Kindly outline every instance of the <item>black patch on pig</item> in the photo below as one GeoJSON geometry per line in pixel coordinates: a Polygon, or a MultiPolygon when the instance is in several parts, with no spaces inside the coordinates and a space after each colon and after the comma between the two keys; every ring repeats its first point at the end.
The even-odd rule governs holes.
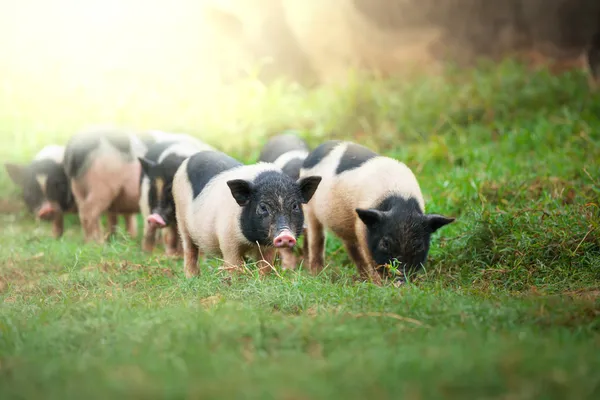
{"type": "Polygon", "coordinates": [[[45,200],[58,204],[63,212],[74,209],[75,204],[68,179],[61,164],[49,159],[34,160],[31,164],[24,166],[13,166],[12,169],[18,169],[18,177],[11,177],[16,179],[15,183],[21,187],[22,191],[22,197],[27,209],[32,213],[36,213],[42,205],[45,200]],[[36,178],[37,174],[46,176],[46,198],[41,187],[36,178]]]}
{"type": "Polygon", "coordinates": [[[366,162],[371,159],[378,156],[378,154],[371,150],[361,145],[350,143],[347,147],[342,156],[336,169],[335,173],[338,175],[344,172],[358,168],[366,162]]]}
{"type": "Polygon", "coordinates": [[[43,166],[36,166],[33,168],[41,168],[47,172],[46,193],[48,200],[58,203],[63,212],[75,210],[76,206],[75,201],[71,189],[70,182],[64,170],[63,165],[50,160],[44,160],[48,163],[43,166]]]}
{"type": "Polygon", "coordinates": [[[321,177],[305,177],[299,183],[287,175],[278,171],[266,171],[259,174],[253,182],[242,180],[227,181],[232,193],[238,204],[243,207],[240,218],[240,225],[242,233],[249,242],[254,243],[258,242],[261,246],[271,246],[277,234],[284,229],[288,229],[298,238],[302,232],[304,221],[302,205],[308,202],[317,188],[321,177]]]}
{"type": "MultiPolygon", "coordinates": [[[[157,163],[159,158],[163,154],[166,149],[172,145],[178,143],[175,141],[167,141],[163,142],[158,142],[149,147],[144,156],[144,159],[148,160],[154,163],[157,163]]],[[[142,163],[142,172],[140,175],[140,186],[142,182],[144,177],[144,176],[148,176],[145,168],[142,163]]]]}
{"type": "Polygon", "coordinates": [[[136,135],[144,145],[147,149],[148,149],[158,143],[156,139],[151,135],[148,133],[144,133],[136,135]]]}
{"type": "Polygon", "coordinates": [[[64,159],[64,169],[68,177],[77,177],[83,170],[86,161],[90,153],[95,149],[99,147],[100,139],[99,137],[91,137],[81,138],[85,140],[78,140],[80,137],[75,136],[66,144],[64,159]]]}
{"type": "Polygon", "coordinates": [[[318,146],[312,151],[309,154],[304,161],[302,168],[305,169],[310,169],[314,167],[320,163],[335,147],[339,145],[343,141],[337,140],[330,140],[332,141],[327,141],[318,146]]]}
{"type": "Polygon", "coordinates": [[[304,150],[309,151],[308,145],[299,137],[293,134],[281,134],[270,139],[263,148],[259,156],[259,161],[272,163],[280,156],[290,151],[304,150]]]}
{"type": "Polygon", "coordinates": [[[148,169],[148,178],[150,182],[148,196],[149,209],[152,214],[159,214],[163,219],[166,225],[169,225],[175,221],[175,204],[172,191],[172,187],[174,176],[180,166],[187,157],[175,154],[169,154],[165,159],[148,169]],[[160,178],[163,182],[163,186],[159,197],[158,195],[156,181],[160,178]]]}
{"type": "Polygon", "coordinates": [[[158,160],[165,150],[171,146],[180,142],[173,140],[171,141],[158,142],[149,147],[144,156],[145,158],[154,162],[158,162],[158,160]]]}
{"type": "Polygon", "coordinates": [[[304,158],[298,157],[297,157],[288,161],[282,168],[283,172],[295,180],[298,180],[300,172],[300,170],[304,161],[304,158]]]}
{"type": "Polygon", "coordinates": [[[187,166],[187,175],[192,187],[193,194],[193,198],[196,198],[202,191],[208,182],[214,177],[224,171],[243,165],[241,162],[221,152],[215,151],[202,151],[202,152],[192,155],[189,159],[187,166]]]}
{"type": "Polygon", "coordinates": [[[102,137],[129,159],[131,156],[131,144],[129,135],[119,131],[88,131],[73,136],[68,142],[65,149],[64,168],[66,173],[69,178],[76,178],[84,172],[89,163],[89,157],[92,152],[99,147],[102,137]]]}
{"type": "Polygon", "coordinates": [[[369,209],[356,209],[357,214],[367,227],[367,243],[370,254],[378,266],[391,263],[394,259],[400,262],[400,267],[405,274],[417,271],[425,265],[429,249],[431,236],[436,231],[443,226],[455,220],[435,214],[424,214],[415,198],[406,198],[396,195],[392,195],[387,197],[373,208],[369,209]]]}
{"type": "Polygon", "coordinates": [[[122,153],[127,155],[131,154],[132,150],[131,145],[131,138],[128,136],[117,134],[107,134],[106,137],[107,141],[122,153]]]}

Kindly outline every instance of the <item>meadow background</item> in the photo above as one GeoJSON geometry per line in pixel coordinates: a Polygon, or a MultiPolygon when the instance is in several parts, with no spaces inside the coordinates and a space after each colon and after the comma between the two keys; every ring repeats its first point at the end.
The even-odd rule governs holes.
{"type": "MultiPolygon", "coordinates": [[[[356,271],[336,238],[328,236],[325,272],[314,278],[301,268],[261,278],[252,271],[231,279],[217,270],[218,260],[202,260],[200,278],[184,279],[182,261],[165,257],[161,248],[152,255],[142,254],[139,240],[130,240],[122,231],[107,245],[84,244],[76,216],[69,217],[64,238],[52,240],[50,224],[37,222],[22,208],[19,191],[1,169],[0,181],[0,399],[61,398],[195,398],[358,399],[369,398],[591,399],[600,396],[600,208],[600,96],[589,91],[585,72],[571,71],[556,77],[543,69],[532,71],[510,60],[459,70],[450,66],[441,74],[382,79],[356,72],[346,81],[307,89],[283,80],[265,86],[250,75],[238,84],[216,88],[207,87],[194,66],[203,64],[190,50],[189,30],[146,48],[145,56],[123,65],[100,63],[120,58],[97,55],[103,47],[67,46],[60,40],[73,32],[51,29],[45,39],[64,52],[46,50],[41,37],[24,33],[28,25],[6,19],[1,40],[7,55],[0,62],[0,160],[25,163],[45,144],[64,143],[72,134],[90,125],[109,124],[137,129],[157,129],[190,133],[251,164],[269,135],[295,128],[313,147],[327,138],[351,139],[407,163],[419,178],[428,210],[457,217],[457,221],[436,233],[426,271],[401,289],[355,281],[356,271]]],[[[108,49],[115,38],[98,36],[108,49]]]]}

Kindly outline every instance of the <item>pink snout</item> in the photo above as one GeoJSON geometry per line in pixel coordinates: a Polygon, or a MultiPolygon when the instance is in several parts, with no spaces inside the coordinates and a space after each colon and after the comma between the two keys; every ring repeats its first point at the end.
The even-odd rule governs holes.
{"type": "Polygon", "coordinates": [[[43,220],[47,220],[52,219],[55,214],[56,210],[55,209],[52,205],[48,203],[44,203],[37,213],[38,217],[43,220]]]}
{"type": "Polygon", "coordinates": [[[273,245],[278,248],[287,247],[291,248],[295,246],[296,242],[296,239],[294,235],[288,230],[284,230],[273,240],[273,245]]]}
{"type": "Polygon", "coordinates": [[[148,216],[147,221],[150,225],[161,228],[166,226],[166,224],[163,218],[158,214],[155,213],[148,216]]]}

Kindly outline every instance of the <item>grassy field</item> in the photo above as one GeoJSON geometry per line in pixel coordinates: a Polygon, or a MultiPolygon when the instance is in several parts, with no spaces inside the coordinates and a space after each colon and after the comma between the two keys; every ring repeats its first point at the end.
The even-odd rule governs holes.
{"type": "Polygon", "coordinates": [[[0,399],[32,399],[185,398],[362,399],[366,398],[591,399],[600,398],[600,97],[588,92],[585,74],[575,72],[556,77],[543,71],[529,72],[510,62],[499,65],[411,80],[377,80],[356,76],[344,85],[305,89],[281,83],[265,87],[251,80],[204,103],[196,99],[197,87],[164,87],[163,96],[150,96],[141,82],[115,79],[115,87],[58,90],[59,82],[23,81],[0,99],[1,159],[26,162],[43,144],[65,141],[70,134],[88,124],[111,122],[122,125],[189,132],[247,162],[253,162],[268,135],[287,128],[299,129],[312,146],[327,138],[349,138],[404,161],[416,172],[426,198],[427,210],[457,217],[457,221],[434,236],[427,271],[402,288],[355,282],[356,272],[337,239],[328,236],[325,272],[314,278],[301,269],[260,278],[252,272],[230,279],[217,270],[217,260],[203,260],[200,277],[186,281],[181,260],[167,259],[161,249],[151,256],[140,253],[140,242],[127,239],[123,233],[106,245],[84,245],[77,220],[71,216],[63,239],[52,240],[48,223],[37,223],[21,209],[18,191],[1,170],[0,293],[0,399]]]}

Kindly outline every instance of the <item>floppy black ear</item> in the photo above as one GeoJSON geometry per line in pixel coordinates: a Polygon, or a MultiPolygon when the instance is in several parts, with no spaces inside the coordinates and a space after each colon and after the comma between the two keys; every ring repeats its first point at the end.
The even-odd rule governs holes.
{"type": "Polygon", "coordinates": [[[252,191],[252,186],[251,182],[241,179],[227,181],[227,185],[228,185],[235,200],[240,206],[244,206],[248,204],[252,191]]]}
{"type": "Polygon", "coordinates": [[[435,232],[442,227],[455,221],[455,218],[451,217],[447,217],[437,214],[426,214],[425,216],[427,225],[430,229],[431,233],[435,232]]]}
{"type": "Polygon", "coordinates": [[[145,158],[146,157],[138,157],[139,162],[140,161],[142,168],[143,172],[147,175],[149,175],[149,171],[152,167],[156,166],[156,163],[155,162],[145,158]]]}
{"type": "Polygon", "coordinates": [[[21,165],[9,163],[5,163],[5,168],[10,178],[15,184],[19,186],[23,186],[24,184],[25,171],[26,167],[21,165]]]}
{"type": "Polygon", "coordinates": [[[357,208],[355,210],[359,217],[368,228],[380,222],[383,217],[383,212],[375,209],[363,209],[357,208]]]}
{"type": "Polygon", "coordinates": [[[302,195],[303,201],[304,204],[308,203],[314,194],[318,187],[318,186],[322,179],[320,176],[308,176],[310,177],[305,177],[298,180],[298,184],[299,184],[302,195]]]}

